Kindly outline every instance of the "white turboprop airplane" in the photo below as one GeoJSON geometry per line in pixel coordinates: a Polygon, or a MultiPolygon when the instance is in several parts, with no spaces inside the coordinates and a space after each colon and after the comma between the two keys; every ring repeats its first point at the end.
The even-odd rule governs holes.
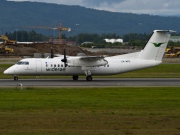
{"type": "Polygon", "coordinates": [[[23,59],[18,62],[3,72],[5,74],[14,76],[14,80],[18,80],[18,76],[45,76],[49,75],[53,76],[55,75],[59,76],[60,75],[73,76],[73,80],[78,80],[78,76],[81,75],[86,75],[86,80],[88,81],[92,81],[92,76],[99,75],[97,76],[104,75],[113,75],[141,69],[151,67],[158,65],[162,62],[162,58],[163,56],[169,40],[170,36],[169,32],[173,32],[175,31],[167,30],[155,30],[146,45],[144,49],[139,52],[109,57],[97,56],[66,56],[66,54],[64,50],[64,55],[58,57],[50,58],[33,58],[23,59]]]}

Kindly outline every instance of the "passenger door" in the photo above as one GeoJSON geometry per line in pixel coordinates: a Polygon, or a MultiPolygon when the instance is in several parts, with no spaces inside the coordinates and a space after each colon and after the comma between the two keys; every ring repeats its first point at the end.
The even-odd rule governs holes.
{"type": "Polygon", "coordinates": [[[41,73],[42,71],[42,63],[39,59],[37,62],[36,60],[36,73],[41,73]]]}

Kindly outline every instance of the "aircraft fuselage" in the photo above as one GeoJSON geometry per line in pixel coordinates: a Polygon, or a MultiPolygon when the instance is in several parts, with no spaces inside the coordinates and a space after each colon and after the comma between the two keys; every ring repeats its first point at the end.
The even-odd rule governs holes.
{"type": "MultiPolygon", "coordinates": [[[[84,70],[79,66],[67,66],[66,68],[63,62],[62,63],[60,58],[58,59],[45,59],[47,58],[41,59],[35,59],[31,58],[33,59],[24,59],[22,60],[5,71],[4,73],[7,74],[15,76],[25,76],[23,75],[32,76],[48,76],[48,75],[53,76],[68,75],[66,76],[77,75],[85,75],[84,70]]],[[[129,59],[122,59],[110,57],[105,58],[107,63],[107,64],[103,66],[94,66],[88,67],[88,70],[90,70],[92,75],[111,75],[118,74],[131,71],[149,67],[155,66],[161,63],[161,61],[149,60],[129,59]]]]}

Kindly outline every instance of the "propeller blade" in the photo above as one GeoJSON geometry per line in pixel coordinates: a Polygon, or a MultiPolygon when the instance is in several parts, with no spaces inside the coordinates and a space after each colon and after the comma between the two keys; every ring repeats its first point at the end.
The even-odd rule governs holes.
{"type": "Polygon", "coordinates": [[[67,67],[67,59],[66,54],[66,50],[64,48],[64,59],[60,60],[63,62],[64,62],[65,67],[67,67]]]}
{"type": "Polygon", "coordinates": [[[64,48],[64,58],[66,61],[67,62],[66,54],[66,50],[64,48]]]}
{"type": "Polygon", "coordinates": [[[53,49],[51,46],[51,58],[54,58],[53,49]]]}

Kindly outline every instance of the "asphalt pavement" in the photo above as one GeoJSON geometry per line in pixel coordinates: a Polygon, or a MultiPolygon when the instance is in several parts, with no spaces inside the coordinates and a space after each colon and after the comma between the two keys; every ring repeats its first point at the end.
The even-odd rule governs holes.
{"type": "Polygon", "coordinates": [[[12,80],[14,79],[0,79],[0,87],[15,87],[19,86],[32,87],[72,87],[141,87],[141,86],[145,87],[162,86],[166,87],[170,86],[171,87],[175,86],[179,87],[180,85],[180,78],[94,78],[93,81],[86,81],[85,78],[82,78],[77,81],[71,80],[73,79],[69,79],[65,78],[67,79],[20,79],[17,81],[12,80]]]}

